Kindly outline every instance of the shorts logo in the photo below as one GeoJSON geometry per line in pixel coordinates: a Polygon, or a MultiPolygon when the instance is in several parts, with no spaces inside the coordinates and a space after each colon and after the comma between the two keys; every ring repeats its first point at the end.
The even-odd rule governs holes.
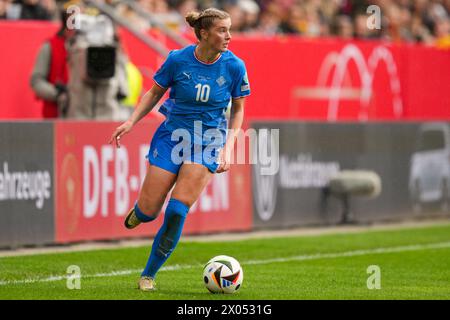
{"type": "Polygon", "coordinates": [[[224,77],[222,76],[220,76],[217,80],[216,78],[216,81],[220,87],[221,86],[224,84],[225,84],[226,81],[224,77]]]}
{"type": "Polygon", "coordinates": [[[156,148],[153,153],[153,157],[156,158],[158,156],[158,152],[156,148]]]}

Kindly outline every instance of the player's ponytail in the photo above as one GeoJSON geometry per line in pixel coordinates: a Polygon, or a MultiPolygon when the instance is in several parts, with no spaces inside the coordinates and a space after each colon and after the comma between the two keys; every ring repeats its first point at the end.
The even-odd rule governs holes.
{"type": "Polygon", "coordinates": [[[214,8],[209,8],[200,12],[190,11],[185,17],[187,23],[194,29],[197,39],[201,40],[200,30],[203,29],[208,30],[213,24],[215,19],[226,19],[231,17],[227,12],[214,8]]]}

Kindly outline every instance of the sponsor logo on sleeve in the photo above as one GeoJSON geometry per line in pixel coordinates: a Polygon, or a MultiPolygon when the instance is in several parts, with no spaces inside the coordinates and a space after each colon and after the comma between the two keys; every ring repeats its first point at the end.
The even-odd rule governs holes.
{"type": "Polygon", "coordinates": [[[250,90],[249,81],[248,82],[248,77],[247,73],[245,73],[242,80],[241,87],[241,91],[246,91],[250,90]]]}

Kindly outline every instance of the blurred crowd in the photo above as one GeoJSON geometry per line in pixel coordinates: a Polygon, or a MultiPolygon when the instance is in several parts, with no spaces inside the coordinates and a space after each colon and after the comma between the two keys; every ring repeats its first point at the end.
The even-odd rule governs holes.
{"type": "MultiPolygon", "coordinates": [[[[446,48],[450,47],[450,0],[378,0],[372,1],[340,0],[135,0],[145,11],[153,15],[169,27],[181,32],[185,32],[188,27],[184,20],[185,14],[192,10],[214,7],[221,8],[230,13],[233,23],[232,32],[249,35],[270,36],[276,34],[295,34],[307,37],[334,37],[364,39],[382,39],[395,42],[419,42],[446,48]],[[377,5],[381,10],[380,28],[367,28],[367,19],[373,13],[366,10],[371,5],[377,5]]],[[[58,4],[65,1],[51,0],[0,0],[0,19],[21,19],[58,20],[58,4]]],[[[145,30],[152,27],[150,22],[140,16],[121,0],[99,0],[114,6],[120,15],[130,20],[138,29],[145,30]]]]}

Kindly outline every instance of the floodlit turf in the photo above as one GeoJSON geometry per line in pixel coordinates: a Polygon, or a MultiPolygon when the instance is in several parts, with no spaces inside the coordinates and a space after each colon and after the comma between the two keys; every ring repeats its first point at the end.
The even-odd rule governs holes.
{"type": "Polygon", "coordinates": [[[157,278],[157,290],[153,292],[141,292],[136,288],[141,269],[146,263],[151,241],[147,247],[140,247],[0,258],[0,299],[192,299],[400,299],[450,299],[450,224],[437,226],[385,231],[374,231],[357,233],[314,236],[306,236],[221,242],[181,242],[157,278]],[[211,294],[205,289],[202,280],[202,267],[210,258],[220,254],[232,255],[241,262],[244,270],[244,282],[239,292],[233,295],[211,294]],[[80,266],[81,274],[81,290],[71,290],[67,288],[66,269],[72,265],[80,266]],[[381,289],[367,289],[367,280],[371,275],[366,272],[370,265],[378,265],[381,273],[381,289]]]}

